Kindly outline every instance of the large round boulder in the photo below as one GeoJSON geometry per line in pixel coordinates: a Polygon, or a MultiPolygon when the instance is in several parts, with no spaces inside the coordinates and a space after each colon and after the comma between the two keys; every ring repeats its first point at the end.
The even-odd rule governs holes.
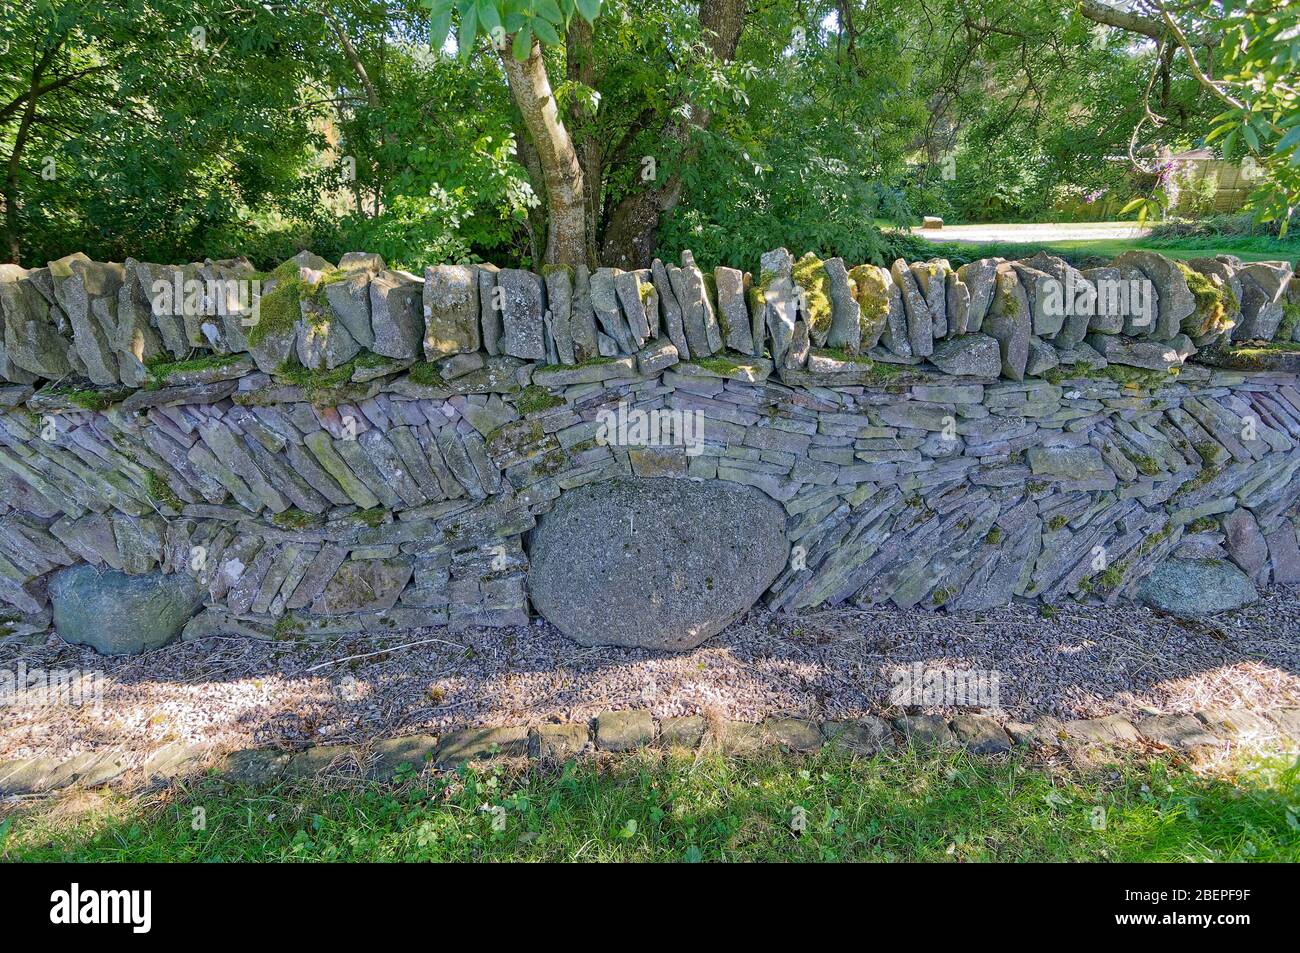
{"type": "Polygon", "coordinates": [[[1199,617],[1239,608],[1258,599],[1258,593],[1250,578],[1226,561],[1211,559],[1188,559],[1172,558],[1166,560],[1141,581],[1136,592],[1136,599],[1149,607],[1180,616],[1199,617]]]}
{"type": "Polygon", "coordinates": [[[178,637],[185,624],[202,606],[204,593],[194,577],[188,573],[166,574],[159,572],[128,574],[83,563],[54,573],[49,586],[54,626],[57,633],[68,642],[88,645],[104,655],[138,654],[159,647],[178,637]]]}
{"type": "Polygon", "coordinates": [[[572,639],[584,645],[613,645],[677,651],[691,649],[718,632],[757,601],[785,566],[789,554],[783,507],[756,489],[722,481],[700,482],[672,479],[642,479],[592,483],[565,493],[551,512],[542,517],[530,543],[529,589],[533,604],[544,617],[572,639]]]}

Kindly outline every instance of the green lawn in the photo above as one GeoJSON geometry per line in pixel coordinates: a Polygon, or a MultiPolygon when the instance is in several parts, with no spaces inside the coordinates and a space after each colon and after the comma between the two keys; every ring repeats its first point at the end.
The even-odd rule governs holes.
{"type": "Polygon", "coordinates": [[[1044,250],[1073,262],[1092,257],[1113,258],[1129,250],[1153,250],[1173,258],[1185,259],[1215,256],[1219,254],[1234,255],[1246,261],[1281,260],[1296,263],[1300,258],[1300,240],[1289,238],[1285,240],[1262,236],[1219,236],[1172,238],[1150,236],[1145,238],[1080,240],[1039,243],[1021,243],[1001,242],[976,244],[926,241],[935,249],[934,255],[964,262],[984,257],[1023,258],[1044,250]]]}
{"type": "Polygon", "coordinates": [[[0,824],[0,857],[6,860],[138,861],[339,860],[779,861],[784,860],[963,861],[1300,861],[1300,764],[1277,760],[1245,766],[1233,780],[1207,780],[1169,760],[1145,760],[1083,776],[1061,768],[1045,768],[1020,755],[982,760],[959,753],[907,752],[868,760],[827,752],[809,756],[769,754],[753,759],[630,756],[603,765],[589,760],[557,770],[513,773],[499,765],[483,765],[427,783],[412,781],[388,787],[361,782],[294,782],[256,791],[209,779],[138,800],[107,794],[67,795],[16,811],[0,824]],[[206,812],[206,830],[193,830],[196,807],[206,812]]]}

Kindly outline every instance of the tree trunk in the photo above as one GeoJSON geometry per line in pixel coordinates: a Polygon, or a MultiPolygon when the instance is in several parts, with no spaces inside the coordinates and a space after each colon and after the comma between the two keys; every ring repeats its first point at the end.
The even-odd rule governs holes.
{"type": "Polygon", "coordinates": [[[548,218],[546,263],[572,266],[587,265],[587,244],[582,171],[571,139],[561,119],[539,46],[534,42],[527,60],[522,63],[515,59],[508,48],[499,51],[511,92],[537,153],[545,183],[548,218]]]}
{"type": "Polygon", "coordinates": [[[21,169],[21,158],[35,118],[36,97],[32,96],[27,101],[21,122],[11,149],[4,182],[3,195],[5,206],[5,243],[10,261],[14,264],[21,264],[21,234],[19,216],[19,177],[21,169]]]}
{"type": "MultiPolygon", "coordinates": [[[[575,140],[575,146],[583,176],[588,265],[598,262],[597,240],[603,205],[603,190],[606,144],[592,132],[593,123],[584,121],[582,103],[575,97],[570,106],[570,117],[575,140]]],[[[598,81],[593,46],[593,26],[581,17],[575,17],[568,27],[565,38],[566,52],[566,80],[596,89],[598,81]]]]}
{"type": "MultiPolygon", "coordinates": [[[[603,264],[628,270],[650,267],[656,248],[660,216],[676,207],[681,195],[682,185],[680,173],[674,173],[661,183],[649,183],[645,189],[630,193],[623,198],[610,216],[602,241],[600,259],[603,264]]],[[[744,21],[745,0],[701,0],[699,14],[702,38],[720,62],[730,62],[734,57],[744,21]]],[[[665,132],[683,144],[689,136],[690,127],[707,128],[712,118],[708,112],[692,106],[689,124],[675,123],[665,132]]],[[[683,164],[692,160],[695,151],[689,148],[680,160],[683,164]]]]}

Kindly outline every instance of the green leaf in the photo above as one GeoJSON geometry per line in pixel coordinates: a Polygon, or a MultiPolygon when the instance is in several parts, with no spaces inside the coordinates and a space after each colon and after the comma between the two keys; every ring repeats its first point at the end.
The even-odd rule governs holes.
{"type": "Polygon", "coordinates": [[[488,36],[494,45],[498,45],[504,37],[505,32],[494,0],[478,0],[478,18],[484,34],[488,36]]]}
{"type": "Polygon", "coordinates": [[[527,60],[531,52],[532,40],[532,35],[528,27],[523,27],[515,33],[512,48],[513,55],[516,60],[523,62],[527,60]]]}
{"type": "Polygon", "coordinates": [[[430,36],[430,47],[436,52],[442,48],[450,32],[451,24],[452,0],[430,0],[431,15],[430,36]]]}
{"type": "Polygon", "coordinates": [[[459,56],[463,59],[468,59],[473,50],[474,42],[477,34],[478,20],[477,6],[470,3],[462,14],[458,36],[459,56]]]}
{"type": "Polygon", "coordinates": [[[533,19],[531,25],[541,42],[551,45],[557,45],[561,42],[559,36],[554,27],[546,20],[539,17],[533,19]]]}
{"type": "Polygon", "coordinates": [[[564,23],[564,17],[556,1],[557,0],[537,0],[535,6],[536,10],[536,14],[558,27],[564,23]]]}
{"type": "Polygon", "coordinates": [[[599,14],[601,4],[601,0],[577,0],[577,6],[579,14],[589,23],[593,23],[599,14]]]}
{"type": "Polygon", "coordinates": [[[1275,153],[1280,154],[1284,153],[1300,145],[1300,126],[1293,128],[1280,140],[1275,148],[1275,153]]]}

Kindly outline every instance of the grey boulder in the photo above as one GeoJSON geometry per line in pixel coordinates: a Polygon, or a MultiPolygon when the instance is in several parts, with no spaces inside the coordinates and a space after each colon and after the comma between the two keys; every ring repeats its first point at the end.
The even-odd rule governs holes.
{"type": "Polygon", "coordinates": [[[133,575],[110,569],[100,569],[88,564],[80,564],[59,571],[52,576],[49,587],[55,631],[67,642],[88,645],[103,655],[139,654],[163,646],[179,636],[185,624],[202,606],[204,593],[194,576],[188,573],[167,574],[156,572],[133,575]]]}
{"type": "Polygon", "coordinates": [[[1227,562],[1207,559],[1190,560],[1173,558],[1166,560],[1139,584],[1136,594],[1138,601],[1152,608],[1180,616],[1199,617],[1239,608],[1257,600],[1258,594],[1254,585],[1246,575],[1227,562]]]}
{"type": "Polygon", "coordinates": [[[551,512],[541,517],[530,546],[529,590],[534,606],[549,621],[577,643],[678,651],[689,650],[714,635],[754,604],[785,567],[789,553],[783,508],[755,488],[722,482],[699,483],[673,479],[617,480],[586,485],[563,495],[551,512]]]}

